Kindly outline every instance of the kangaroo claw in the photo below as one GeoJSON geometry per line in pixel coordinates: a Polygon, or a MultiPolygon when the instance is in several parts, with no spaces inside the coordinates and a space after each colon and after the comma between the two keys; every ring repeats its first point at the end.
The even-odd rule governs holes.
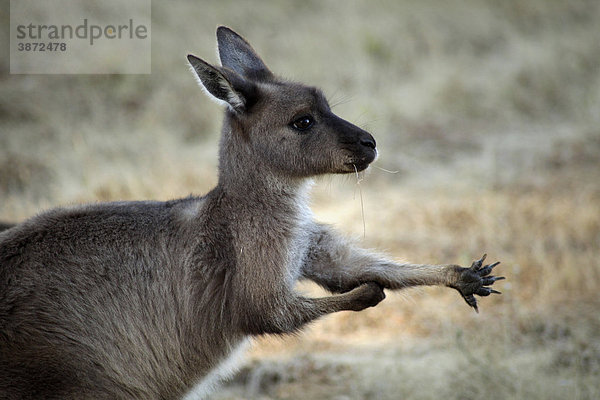
{"type": "Polygon", "coordinates": [[[459,292],[468,305],[473,308],[478,312],[478,308],[477,301],[474,295],[485,297],[491,294],[500,294],[502,293],[490,287],[497,281],[505,279],[503,276],[493,276],[489,275],[492,271],[501,262],[496,262],[486,265],[482,265],[488,254],[484,254],[480,259],[473,262],[470,268],[457,267],[459,274],[456,282],[451,286],[459,291],[459,292]]]}

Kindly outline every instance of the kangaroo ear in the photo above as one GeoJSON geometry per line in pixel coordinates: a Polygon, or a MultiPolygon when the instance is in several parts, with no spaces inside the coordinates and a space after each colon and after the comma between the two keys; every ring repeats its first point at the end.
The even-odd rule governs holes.
{"type": "Polygon", "coordinates": [[[267,80],[272,77],[272,74],[258,55],[248,42],[242,37],[232,30],[224,26],[220,26],[217,30],[217,39],[219,56],[223,67],[229,68],[247,79],[262,80],[267,80]]]}
{"type": "Polygon", "coordinates": [[[256,93],[256,89],[254,85],[230,69],[215,67],[201,59],[189,54],[187,58],[197,76],[199,84],[211,95],[218,100],[226,103],[234,112],[243,112],[249,108],[255,101],[256,93]]]}

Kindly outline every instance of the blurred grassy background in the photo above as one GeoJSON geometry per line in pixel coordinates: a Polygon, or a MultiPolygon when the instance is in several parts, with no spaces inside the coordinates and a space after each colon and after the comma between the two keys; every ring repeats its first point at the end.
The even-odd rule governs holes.
{"type": "MultiPolygon", "coordinates": [[[[221,118],[221,109],[202,94],[185,64],[188,51],[215,62],[215,26],[226,24],[247,37],[275,73],[322,87],[339,115],[370,130],[378,140],[380,158],[376,165],[393,173],[374,168],[358,185],[355,177],[322,178],[315,189],[314,208],[318,217],[361,239],[365,246],[382,248],[395,258],[427,263],[468,263],[486,251],[490,259],[503,261],[498,271],[509,278],[498,285],[504,295],[481,300],[481,315],[473,314],[455,292],[431,287],[390,294],[379,307],[359,313],[341,313],[322,320],[297,337],[259,339],[241,372],[213,399],[439,399],[600,399],[600,392],[600,114],[600,2],[592,0],[420,1],[196,1],[152,2],[152,75],[49,75],[8,75],[8,1],[2,0],[0,13],[3,57],[0,61],[0,220],[19,221],[56,205],[119,199],[166,199],[205,192],[216,183],[216,149],[221,118]],[[363,196],[365,220],[364,233],[359,190],[363,196]]],[[[321,292],[309,284],[301,289],[316,294],[321,292]]]]}

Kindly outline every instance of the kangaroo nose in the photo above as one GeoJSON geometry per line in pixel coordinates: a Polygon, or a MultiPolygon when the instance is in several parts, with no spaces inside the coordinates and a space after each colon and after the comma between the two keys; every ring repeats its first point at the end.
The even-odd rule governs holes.
{"type": "Polygon", "coordinates": [[[376,148],[376,144],[375,140],[372,136],[368,135],[370,136],[362,138],[361,139],[360,141],[361,145],[374,149],[376,148]]]}

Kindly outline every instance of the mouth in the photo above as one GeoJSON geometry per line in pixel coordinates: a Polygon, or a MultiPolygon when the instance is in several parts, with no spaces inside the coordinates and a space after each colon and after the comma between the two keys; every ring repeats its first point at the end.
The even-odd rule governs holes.
{"type": "Polygon", "coordinates": [[[345,169],[344,173],[352,173],[359,172],[363,171],[368,168],[370,164],[376,160],[378,155],[377,151],[374,149],[366,154],[363,153],[359,156],[350,157],[349,161],[344,164],[345,169]]]}
{"type": "Polygon", "coordinates": [[[369,160],[368,158],[363,158],[361,159],[357,159],[350,162],[345,163],[344,165],[345,169],[342,173],[351,173],[360,172],[366,170],[369,166],[373,160],[369,160]]]}

